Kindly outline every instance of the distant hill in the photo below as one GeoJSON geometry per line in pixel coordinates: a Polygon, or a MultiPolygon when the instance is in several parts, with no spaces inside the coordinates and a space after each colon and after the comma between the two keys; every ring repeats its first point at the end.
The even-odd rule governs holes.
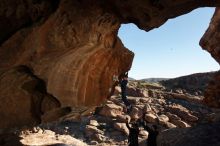
{"type": "Polygon", "coordinates": [[[169,80],[169,78],[144,78],[146,79],[142,79],[138,81],[143,81],[153,83],[157,83],[157,82],[169,80]]]}
{"type": "Polygon", "coordinates": [[[183,89],[190,93],[197,92],[197,91],[201,91],[203,93],[210,80],[211,80],[215,72],[207,72],[205,73],[197,73],[185,76],[175,78],[163,81],[160,81],[160,83],[168,89],[183,89]]]}
{"type": "Polygon", "coordinates": [[[136,79],[129,77],[128,76],[128,80],[132,81],[136,80],[136,79]]]}

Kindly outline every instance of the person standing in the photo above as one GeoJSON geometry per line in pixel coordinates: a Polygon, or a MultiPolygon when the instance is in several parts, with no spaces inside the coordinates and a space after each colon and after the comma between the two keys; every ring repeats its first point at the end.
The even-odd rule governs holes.
{"type": "Polygon", "coordinates": [[[120,80],[119,84],[120,82],[121,92],[122,100],[126,106],[128,110],[129,109],[131,108],[131,105],[127,99],[127,89],[128,77],[128,73],[125,73],[120,80]]]}

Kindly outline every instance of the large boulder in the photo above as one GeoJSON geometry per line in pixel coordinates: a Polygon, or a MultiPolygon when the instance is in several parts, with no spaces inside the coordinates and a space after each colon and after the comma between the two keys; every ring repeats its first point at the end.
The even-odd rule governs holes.
{"type": "Polygon", "coordinates": [[[135,87],[129,87],[128,85],[127,90],[127,94],[128,96],[139,97],[143,97],[147,96],[147,95],[146,91],[140,89],[135,87]]]}
{"type": "Polygon", "coordinates": [[[119,106],[115,104],[106,104],[101,110],[99,113],[100,115],[108,117],[117,117],[117,116],[122,114],[123,110],[123,107],[119,106]]]}

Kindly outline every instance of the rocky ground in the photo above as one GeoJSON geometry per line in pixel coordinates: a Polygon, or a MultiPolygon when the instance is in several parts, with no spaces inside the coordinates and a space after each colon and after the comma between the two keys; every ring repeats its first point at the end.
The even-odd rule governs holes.
{"type": "MultiPolygon", "coordinates": [[[[125,122],[133,123],[139,119],[143,119],[147,122],[149,126],[158,125],[160,133],[157,140],[158,145],[191,145],[184,140],[185,137],[190,142],[190,137],[193,138],[197,137],[209,139],[209,134],[205,132],[200,132],[204,129],[214,132],[210,135],[215,138],[211,143],[220,144],[219,136],[215,137],[218,130],[213,131],[213,129],[220,129],[218,121],[220,121],[220,110],[210,108],[204,105],[202,101],[203,100],[203,96],[195,94],[189,94],[185,89],[177,89],[170,91],[160,84],[134,81],[130,81],[128,87],[128,100],[132,105],[132,109],[129,113],[121,100],[120,93],[120,87],[116,87],[115,94],[101,106],[96,108],[96,110],[87,116],[75,117],[71,118],[71,114],[63,121],[46,124],[42,124],[36,127],[28,128],[27,127],[19,130],[1,131],[0,140],[0,145],[6,145],[10,146],[17,145],[37,145],[41,146],[46,145],[72,145],[76,146],[91,145],[104,145],[102,146],[111,145],[127,145],[128,141],[126,137],[130,134],[125,122]]],[[[140,125],[139,141],[141,145],[145,145],[148,137],[148,132],[140,125]]],[[[207,144],[212,145],[212,144],[203,142],[197,139],[201,143],[198,145],[207,144]]]]}

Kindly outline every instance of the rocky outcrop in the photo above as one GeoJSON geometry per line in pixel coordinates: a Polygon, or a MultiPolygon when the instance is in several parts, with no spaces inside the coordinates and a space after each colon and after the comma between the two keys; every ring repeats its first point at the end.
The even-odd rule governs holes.
{"type": "Polygon", "coordinates": [[[208,83],[213,77],[215,73],[216,72],[208,72],[206,73],[198,73],[189,75],[176,78],[163,81],[159,82],[164,86],[165,86],[167,90],[173,90],[177,92],[178,93],[185,92],[189,93],[193,95],[203,95],[204,93],[205,88],[206,88],[208,83]]]}
{"type": "Polygon", "coordinates": [[[169,145],[176,146],[192,146],[197,145],[201,146],[212,145],[219,145],[220,143],[220,134],[219,136],[220,124],[218,123],[215,123],[211,124],[203,124],[190,128],[180,129],[182,128],[176,128],[167,130],[160,133],[157,139],[157,145],[160,146],[171,146],[169,145]]]}
{"type": "Polygon", "coordinates": [[[219,38],[220,38],[219,33],[220,29],[219,31],[220,21],[220,9],[218,8],[217,8],[214,15],[212,19],[209,27],[205,33],[200,41],[200,45],[212,55],[212,57],[216,59],[216,61],[220,62],[220,54],[219,43],[220,45],[219,38]]]}
{"type": "MultiPolygon", "coordinates": [[[[172,2],[167,0],[161,1],[142,1],[138,0],[120,1],[99,0],[95,1],[85,0],[80,1],[74,0],[19,0],[15,2],[12,0],[2,0],[0,6],[0,28],[1,32],[0,39],[0,59],[1,99],[7,98],[11,100],[7,103],[15,103],[14,109],[19,108],[12,116],[10,108],[1,108],[0,112],[7,116],[2,117],[2,121],[9,122],[11,117],[20,117],[15,121],[5,125],[0,124],[0,128],[6,127],[10,127],[33,123],[37,123],[41,121],[41,116],[43,116],[49,111],[53,110],[60,111],[56,108],[67,109],[73,107],[90,106],[97,105],[104,101],[109,95],[109,89],[113,87],[113,76],[117,76],[129,70],[131,65],[134,54],[124,47],[117,35],[117,33],[121,23],[135,23],[138,27],[147,31],[160,26],[169,19],[189,12],[199,7],[210,6],[219,6],[220,2],[207,0],[202,1],[192,0],[176,1],[172,2]],[[23,89],[18,88],[24,86],[26,80],[25,73],[21,73],[20,77],[10,74],[5,77],[8,71],[23,66],[29,69],[31,74],[45,83],[45,96],[47,93],[51,97],[37,102],[31,102],[33,97],[37,96],[37,92],[32,92],[22,96],[23,89]],[[20,100],[16,100],[25,97],[27,98],[24,103],[20,104],[20,100]],[[49,109],[43,104],[52,103],[49,109]],[[34,115],[35,111],[40,111],[37,117],[34,115]],[[19,84],[15,88],[11,83],[19,84]]],[[[64,114],[69,111],[62,110],[58,113],[64,114]]],[[[4,107],[2,100],[0,101],[0,107],[4,107]]]]}
{"type": "Polygon", "coordinates": [[[51,95],[46,92],[46,87],[44,82],[32,74],[28,68],[20,66],[22,67],[16,67],[5,72],[0,76],[0,89],[5,89],[0,91],[0,98],[1,104],[0,108],[2,120],[0,120],[0,127],[12,127],[16,124],[18,126],[34,124],[37,124],[41,122],[41,115],[53,109],[59,108],[60,104],[58,100],[51,95]]]}
{"type": "Polygon", "coordinates": [[[117,117],[117,116],[122,114],[123,110],[123,108],[115,104],[106,104],[102,109],[100,112],[100,115],[108,117],[117,117]]]}
{"type": "MultiPolygon", "coordinates": [[[[207,50],[218,63],[220,63],[220,46],[219,48],[220,43],[219,41],[220,37],[219,33],[220,31],[219,26],[220,28],[220,9],[218,8],[217,8],[208,29],[202,38],[200,42],[200,44],[203,48],[203,49],[207,50]]],[[[205,92],[205,98],[206,96],[205,103],[207,104],[214,107],[220,107],[220,98],[219,100],[220,94],[220,73],[218,72],[216,72],[214,77],[212,81],[211,80],[205,92]]]]}
{"type": "Polygon", "coordinates": [[[220,107],[220,97],[219,99],[220,95],[220,72],[217,72],[212,80],[210,81],[208,86],[205,91],[204,95],[206,98],[204,99],[204,103],[208,105],[213,107],[218,108],[220,107]]]}
{"type": "MultiPolygon", "coordinates": [[[[98,4],[90,2],[87,3],[69,0],[61,1],[56,11],[45,20],[41,20],[37,21],[35,25],[31,25],[20,30],[15,33],[6,41],[1,45],[0,52],[1,63],[0,64],[1,79],[6,72],[6,71],[17,66],[24,66],[30,70],[32,74],[36,76],[44,82],[46,86],[45,88],[46,92],[52,95],[58,102],[61,108],[68,107],[91,106],[99,104],[109,96],[109,89],[113,85],[112,75],[118,75],[129,70],[133,57],[133,53],[125,48],[117,36],[117,30],[119,29],[120,25],[119,19],[113,14],[107,12],[98,4]]],[[[23,125],[23,123],[32,123],[28,118],[22,114],[33,108],[37,108],[34,110],[40,110],[39,108],[43,103],[39,101],[39,106],[29,103],[20,104],[21,108],[20,109],[21,113],[17,113],[13,116],[22,116],[14,123],[8,127],[23,125]]],[[[18,87],[14,92],[8,91],[11,95],[7,98],[14,102],[18,103],[16,98],[22,98],[18,93],[22,91],[18,87]]],[[[11,116],[10,112],[6,109],[2,109],[0,112],[9,115],[2,118],[6,122],[11,120],[7,117],[11,116]]],[[[19,81],[15,76],[12,76],[6,81],[10,83],[14,80],[20,84],[19,86],[23,86],[23,81],[19,81]]],[[[1,91],[5,89],[15,85],[2,84],[1,91]]],[[[36,118],[40,119],[36,123],[40,122],[41,117],[44,113],[43,112],[36,118]]],[[[6,98],[4,94],[0,94],[1,98],[6,98]]],[[[33,92],[28,98],[35,95],[33,92]]],[[[29,118],[30,118],[33,113],[29,113],[29,118]]],[[[5,127],[5,125],[0,125],[0,127],[5,127]]]]}

